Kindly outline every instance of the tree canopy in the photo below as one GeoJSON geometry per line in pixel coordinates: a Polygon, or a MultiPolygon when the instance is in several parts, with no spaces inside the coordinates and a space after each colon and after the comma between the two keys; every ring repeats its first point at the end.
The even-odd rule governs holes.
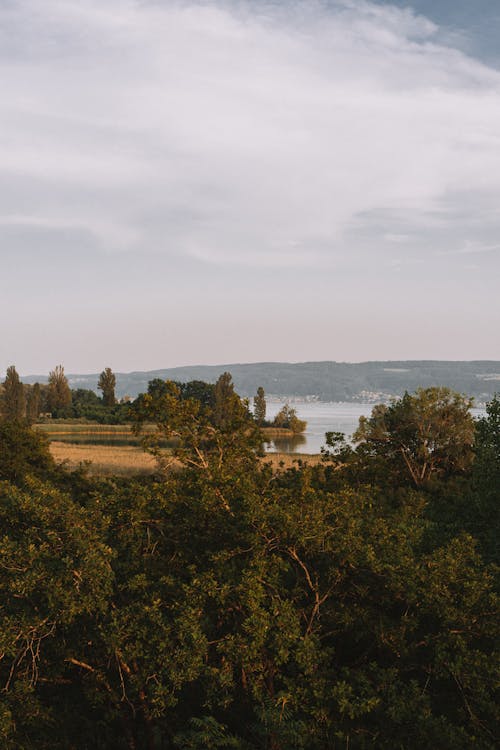
{"type": "Polygon", "coordinates": [[[23,419],[26,415],[26,399],[23,385],[14,365],[7,368],[6,375],[0,397],[0,413],[3,419],[7,421],[18,421],[23,419]]]}
{"type": "Polygon", "coordinates": [[[102,392],[104,405],[108,407],[114,406],[116,402],[115,392],[116,382],[116,376],[108,366],[100,374],[97,388],[102,392]]]}
{"type": "MultiPolygon", "coordinates": [[[[144,394],[135,412],[137,426],[154,423],[159,436],[176,438],[171,464],[155,476],[100,479],[54,467],[41,438],[24,424],[8,423],[0,435],[0,455],[19,460],[13,470],[0,464],[0,736],[5,750],[143,750],[179,750],[232,747],[241,750],[418,750],[422,748],[494,750],[498,739],[498,560],[475,510],[492,508],[498,467],[498,401],[491,405],[470,446],[465,400],[451,393],[419,393],[372,415],[358,446],[348,449],[332,434],[332,453],[321,463],[277,471],[259,454],[260,434],[226,378],[211,404],[184,394],[178,385],[169,381],[144,394]],[[410,445],[412,468],[433,462],[417,483],[400,448],[410,445]]],[[[498,524],[498,515],[489,515],[490,525],[498,524]]]]}
{"type": "Polygon", "coordinates": [[[434,387],[426,389],[418,389],[414,395],[406,394],[389,405],[376,405],[370,418],[361,418],[359,428],[352,438],[363,447],[367,455],[378,456],[395,471],[408,473],[415,486],[420,486],[434,476],[443,476],[455,472],[463,472],[470,468],[473,458],[474,422],[470,412],[471,400],[444,387],[434,387]]]}

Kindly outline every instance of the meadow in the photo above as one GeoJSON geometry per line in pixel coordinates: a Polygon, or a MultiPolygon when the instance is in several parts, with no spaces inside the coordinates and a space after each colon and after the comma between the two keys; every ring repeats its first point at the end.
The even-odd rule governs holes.
{"type": "MultiPolygon", "coordinates": [[[[57,463],[62,464],[72,471],[85,465],[90,476],[129,476],[154,474],[158,467],[156,459],[144,450],[141,437],[134,434],[131,425],[99,424],[83,420],[56,420],[37,424],[34,428],[46,435],[50,441],[50,451],[57,463]]],[[[314,465],[320,460],[320,456],[294,453],[276,452],[266,455],[265,460],[275,468],[285,470],[306,461],[314,465]]],[[[292,431],[281,428],[263,428],[263,432],[267,440],[289,436],[292,431]]],[[[154,424],[145,424],[142,429],[143,435],[153,435],[157,429],[154,424]]],[[[167,457],[174,444],[174,441],[162,441],[162,448],[167,457]]]]}
{"type": "MultiPolygon", "coordinates": [[[[50,451],[56,462],[63,465],[70,470],[75,470],[85,465],[90,476],[124,476],[151,475],[157,471],[157,461],[153,456],[144,451],[142,447],[130,445],[117,446],[113,445],[97,445],[82,443],[72,443],[53,440],[50,444],[50,451]]],[[[262,460],[271,465],[274,470],[284,470],[307,463],[311,465],[317,465],[321,460],[321,455],[275,453],[268,453],[262,460]]],[[[166,448],[165,453],[170,452],[166,448]]]]}

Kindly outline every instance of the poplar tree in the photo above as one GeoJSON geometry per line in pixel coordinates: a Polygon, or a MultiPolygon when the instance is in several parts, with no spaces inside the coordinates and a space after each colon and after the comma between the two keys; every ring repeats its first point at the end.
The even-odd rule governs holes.
{"type": "Polygon", "coordinates": [[[115,405],[116,401],[115,393],[116,381],[116,376],[108,366],[100,373],[98,384],[98,389],[102,391],[103,397],[103,402],[104,406],[111,407],[115,405]]]}
{"type": "Polygon", "coordinates": [[[239,423],[246,418],[246,408],[235,391],[231,373],[225,372],[219,378],[215,384],[214,391],[214,422],[217,427],[222,430],[232,429],[234,425],[239,423]]]}
{"type": "Polygon", "coordinates": [[[62,365],[57,365],[54,370],[50,372],[48,381],[49,385],[47,400],[50,412],[57,412],[66,410],[70,407],[72,399],[71,391],[62,365]]]}
{"type": "Polygon", "coordinates": [[[263,387],[260,386],[257,390],[257,394],[253,397],[254,409],[254,417],[257,424],[261,425],[264,423],[266,416],[266,406],[265,393],[263,387]]]}
{"type": "Polygon", "coordinates": [[[41,389],[39,383],[35,383],[30,389],[28,393],[27,402],[27,407],[26,412],[28,421],[32,423],[36,422],[40,414],[41,408],[41,389]]]}
{"type": "Polygon", "coordinates": [[[3,419],[7,421],[18,421],[24,419],[26,412],[26,402],[24,389],[14,365],[7,368],[6,375],[3,385],[3,390],[1,402],[1,410],[3,419]]]}

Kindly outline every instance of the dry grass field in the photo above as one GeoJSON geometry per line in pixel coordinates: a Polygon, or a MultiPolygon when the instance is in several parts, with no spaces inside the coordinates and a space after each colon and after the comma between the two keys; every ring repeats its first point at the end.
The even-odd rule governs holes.
{"type": "Polygon", "coordinates": [[[261,460],[267,463],[270,463],[276,471],[283,470],[283,471],[298,466],[301,462],[302,464],[316,465],[321,463],[321,454],[305,454],[295,453],[291,454],[287,453],[267,453],[261,460]]]}
{"type": "MultiPolygon", "coordinates": [[[[127,446],[110,446],[75,444],[53,441],[49,444],[51,452],[57,462],[64,463],[70,470],[78,468],[81,464],[89,462],[88,470],[91,475],[100,476],[147,474],[154,473],[157,465],[155,458],[143,451],[141,447],[127,446]]],[[[321,459],[320,455],[268,453],[262,460],[271,464],[276,471],[292,468],[300,462],[316,465],[321,459]]]]}
{"type": "Polygon", "coordinates": [[[127,446],[109,446],[74,444],[54,441],[49,444],[53,456],[58,463],[64,462],[69,469],[76,469],[84,462],[90,462],[88,469],[90,474],[104,476],[115,475],[152,474],[156,468],[156,460],[150,455],[144,452],[141,447],[127,446]]]}

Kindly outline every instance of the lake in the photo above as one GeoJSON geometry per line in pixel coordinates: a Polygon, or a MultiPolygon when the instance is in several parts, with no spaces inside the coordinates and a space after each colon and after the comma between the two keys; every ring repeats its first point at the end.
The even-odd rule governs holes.
{"type": "MultiPolygon", "coordinates": [[[[342,432],[349,438],[358,426],[360,415],[370,416],[374,404],[367,403],[330,402],[289,402],[296,409],[298,417],[308,422],[306,432],[300,435],[275,439],[265,448],[270,452],[318,454],[325,442],[325,433],[329,431],[342,432]]],[[[48,423],[37,428],[46,432],[52,440],[63,442],[113,446],[140,445],[141,441],[133,434],[128,426],[119,426],[80,424],[69,425],[48,423]]],[[[284,401],[268,401],[266,417],[271,421],[284,404],[284,401]]],[[[473,416],[477,417],[485,414],[484,409],[471,409],[473,416]]],[[[170,441],[162,441],[162,447],[170,447],[174,444],[170,441]]]]}
{"type": "MultiPolygon", "coordinates": [[[[274,439],[266,449],[271,452],[316,454],[320,452],[321,448],[325,443],[325,433],[330,431],[342,432],[348,437],[357,429],[360,416],[370,416],[374,403],[322,402],[289,402],[297,410],[297,416],[307,422],[306,432],[302,435],[286,438],[274,439]]],[[[285,403],[281,401],[267,401],[266,419],[272,420],[285,403]]],[[[472,414],[476,418],[485,414],[485,409],[471,409],[472,414]]]]}

